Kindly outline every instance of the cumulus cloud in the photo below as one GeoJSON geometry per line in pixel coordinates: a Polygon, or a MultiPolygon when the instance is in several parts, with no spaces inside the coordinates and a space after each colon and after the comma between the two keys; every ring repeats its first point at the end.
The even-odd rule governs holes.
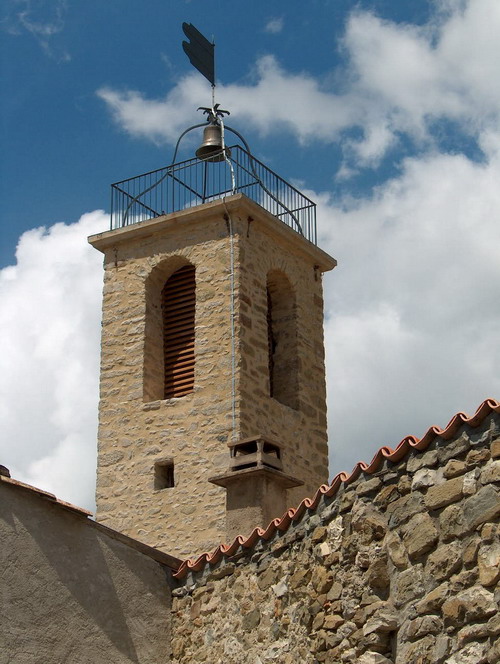
{"type": "Polygon", "coordinates": [[[435,154],[405,161],[401,175],[386,183],[367,199],[336,204],[326,196],[320,197],[321,244],[339,259],[339,265],[325,281],[330,433],[332,470],[350,469],[357,459],[369,460],[380,445],[396,445],[403,436],[411,433],[421,437],[430,424],[446,425],[447,419],[460,410],[472,412],[486,396],[500,396],[500,318],[497,307],[500,300],[500,192],[496,184],[500,177],[500,151],[486,164],[477,164],[461,155],[435,154]]]}
{"type": "Polygon", "coordinates": [[[60,223],[48,228],[37,228],[22,234],[17,249],[17,264],[0,270],[0,336],[2,340],[0,359],[0,462],[9,468],[15,478],[56,493],[61,498],[92,508],[95,478],[101,292],[102,288],[102,256],[87,244],[86,235],[107,229],[110,218],[100,211],[81,216],[79,222],[69,225],[60,223]]]}
{"type": "MultiPolygon", "coordinates": [[[[362,11],[350,16],[343,42],[348,66],[345,89],[335,96],[307,73],[287,73],[271,55],[258,60],[252,85],[222,85],[221,102],[264,134],[274,122],[303,140],[337,140],[347,128],[362,127],[362,139],[345,141],[344,177],[361,164],[375,166],[404,133],[422,148],[398,164],[398,174],[361,199],[335,199],[327,192],[305,192],[318,202],[320,246],[340,260],[337,268],[325,278],[327,358],[332,471],[349,470],[358,459],[369,460],[380,445],[396,445],[405,434],[422,435],[430,424],[444,424],[458,410],[472,412],[486,396],[500,396],[500,317],[497,310],[500,299],[500,90],[494,69],[500,54],[500,7],[495,0],[450,1],[426,26],[397,25],[362,11]],[[433,133],[439,119],[452,123],[456,131],[473,138],[483,153],[481,163],[457,152],[446,152],[433,133]],[[294,101],[284,109],[284,96],[294,101]]],[[[85,236],[108,226],[104,213],[94,212],[71,226],[58,225],[25,233],[19,244],[16,265],[0,272],[0,319],[5,350],[0,357],[2,460],[18,478],[52,490],[64,498],[85,505],[91,505],[94,481],[101,281],[100,255],[86,245],[85,236]]],[[[188,123],[200,99],[209,98],[209,87],[194,73],[181,80],[163,100],[148,100],[139,92],[104,89],[99,93],[124,131],[143,138],[173,142],[188,123]]]]}
{"type": "MultiPolygon", "coordinates": [[[[417,26],[391,22],[365,11],[352,12],[341,43],[347,66],[335,78],[342,83],[339,94],[327,89],[311,73],[288,73],[272,55],[263,56],[256,62],[252,82],[245,84],[221,84],[218,89],[218,96],[241,122],[265,134],[278,127],[290,131],[302,142],[317,140],[332,142],[342,140],[346,158],[344,175],[353,171],[353,167],[375,167],[403,135],[425,150],[439,142],[439,122],[455,123],[456,129],[477,142],[492,122],[498,125],[500,121],[500,90],[496,68],[500,58],[500,4],[495,0],[470,0],[463,3],[442,3],[427,25],[417,26]],[[345,135],[354,128],[361,136],[355,139],[345,135]]],[[[207,88],[195,73],[180,80],[164,99],[152,100],[137,91],[117,91],[109,88],[97,92],[110,108],[119,125],[131,134],[159,141],[174,142],[201,99],[210,97],[207,88]]]]}

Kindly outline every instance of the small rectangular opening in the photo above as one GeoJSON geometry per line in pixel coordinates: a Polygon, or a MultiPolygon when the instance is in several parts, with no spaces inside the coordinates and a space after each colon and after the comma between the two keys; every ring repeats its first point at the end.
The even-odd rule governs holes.
{"type": "Polygon", "coordinates": [[[174,464],[172,460],[157,461],[154,466],[154,490],[160,490],[174,487],[174,464]]]}

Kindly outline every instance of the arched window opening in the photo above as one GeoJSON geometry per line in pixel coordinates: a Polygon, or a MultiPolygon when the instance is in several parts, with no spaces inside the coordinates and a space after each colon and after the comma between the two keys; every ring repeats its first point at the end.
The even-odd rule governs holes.
{"type": "Polygon", "coordinates": [[[268,274],[267,283],[267,314],[268,348],[269,380],[270,396],[282,403],[294,409],[298,409],[298,369],[297,346],[297,320],[295,296],[288,278],[282,272],[273,271],[268,274]]]}
{"type": "Polygon", "coordinates": [[[163,330],[164,388],[163,398],[166,399],[184,396],[193,391],[194,385],[195,352],[194,348],[195,340],[195,267],[191,265],[186,265],[172,274],[163,287],[161,295],[163,330]]]}

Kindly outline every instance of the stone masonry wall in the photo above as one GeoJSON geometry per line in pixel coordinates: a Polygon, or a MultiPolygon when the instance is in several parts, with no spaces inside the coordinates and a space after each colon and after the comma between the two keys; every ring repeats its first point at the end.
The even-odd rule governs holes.
{"type": "Polygon", "coordinates": [[[284,448],[284,470],[304,481],[306,485],[288,499],[294,503],[327,479],[327,463],[321,270],[332,269],[335,261],[245,197],[237,196],[91,237],[90,242],[105,253],[98,448],[97,520],[113,528],[177,556],[188,556],[213,548],[226,538],[226,491],[207,480],[224,472],[229,464],[229,442],[259,434],[276,439],[284,448]],[[176,269],[189,262],[196,268],[195,386],[193,392],[179,399],[160,399],[162,340],[158,323],[161,286],[176,269]],[[299,402],[297,411],[269,397],[266,279],[270,270],[283,270],[296,294],[299,402]],[[154,464],[173,459],[175,486],[158,490],[154,489],[154,464]],[[234,258],[234,375],[235,397],[233,401],[231,263],[231,253],[234,258]],[[229,214],[232,222],[233,243],[231,251],[229,214]]]}
{"type": "Polygon", "coordinates": [[[173,592],[173,663],[210,662],[214,664],[294,664],[298,662],[305,664],[494,664],[500,661],[500,416],[492,412],[476,428],[464,425],[450,441],[437,436],[423,452],[412,450],[398,464],[385,461],[378,471],[363,475],[349,485],[343,484],[333,498],[322,497],[319,506],[283,531],[277,530],[271,539],[246,550],[241,547],[233,557],[188,574],[173,592]]]}

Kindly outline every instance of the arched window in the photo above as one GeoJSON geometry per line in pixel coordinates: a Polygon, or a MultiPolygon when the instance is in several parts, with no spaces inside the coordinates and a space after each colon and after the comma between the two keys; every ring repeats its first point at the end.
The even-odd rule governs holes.
{"type": "Polygon", "coordinates": [[[186,265],[173,273],[166,282],[161,293],[161,302],[163,330],[164,387],[163,394],[164,399],[184,396],[193,391],[194,385],[195,353],[195,267],[191,265],[186,265]]]}
{"type": "Polygon", "coordinates": [[[297,346],[297,317],[295,295],[288,279],[284,274],[278,271],[270,271],[267,278],[267,318],[269,374],[270,396],[282,403],[294,409],[298,409],[298,369],[297,346]]]}

